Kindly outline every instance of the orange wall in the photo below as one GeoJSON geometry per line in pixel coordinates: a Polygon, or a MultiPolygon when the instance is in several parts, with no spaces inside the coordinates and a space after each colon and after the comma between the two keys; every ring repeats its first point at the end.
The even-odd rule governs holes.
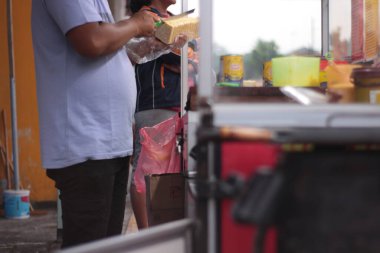
{"type": "MultiPolygon", "coordinates": [[[[13,27],[15,74],[17,102],[18,135],[20,174],[21,184],[26,188],[30,186],[31,190],[31,201],[49,201],[56,200],[56,192],[53,182],[45,176],[45,172],[41,166],[39,147],[38,116],[35,83],[33,52],[32,45],[30,24],[31,4],[32,0],[13,0],[13,27]]],[[[6,0],[0,1],[0,110],[5,108],[7,119],[8,143],[11,143],[11,129],[10,88],[8,58],[8,50],[7,31],[6,0]]],[[[4,166],[0,162],[0,177],[4,177],[4,166]]],[[[11,152],[11,146],[8,151],[11,152]]]]}

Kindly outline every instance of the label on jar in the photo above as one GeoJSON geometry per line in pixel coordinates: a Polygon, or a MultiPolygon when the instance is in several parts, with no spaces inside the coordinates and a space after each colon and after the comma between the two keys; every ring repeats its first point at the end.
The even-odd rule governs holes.
{"type": "Polygon", "coordinates": [[[369,92],[369,96],[370,104],[380,104],[380,90],[373,90],[369,92]]]}
{"type": "Polygon", "coordinates": [[[220,81],[223,82],[229,82],[242,83],[244,75],[244,60],[242,55],[222,55],[220,59],[220,81]]]}

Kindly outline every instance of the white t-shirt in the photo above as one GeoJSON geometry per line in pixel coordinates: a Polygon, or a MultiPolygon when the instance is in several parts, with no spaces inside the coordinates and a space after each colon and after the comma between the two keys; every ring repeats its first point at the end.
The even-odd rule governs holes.
{"type": "Polygon", "coordinates": [[[49,169],[65,167],[91,159],[107,159],[131,155],[133,150],[132,137],[132,122],[135,109],[136,95],[136,88],[134,72],[125,50],[121,49],[113,54],[95,59],[86,58],[78,54],[71,46],[65,36],[68,31],[80,25],[91,22],[113,22],[113,18],[106,0],[32,0],[32,31],[35,56],[41,149],[43,167],[49,169]]]}

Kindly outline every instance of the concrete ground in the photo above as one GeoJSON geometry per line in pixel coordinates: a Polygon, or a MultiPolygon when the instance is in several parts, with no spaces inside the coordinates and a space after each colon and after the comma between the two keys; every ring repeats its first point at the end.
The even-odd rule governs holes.
{"type": "MultiPolygon", "coordinates": [[[[60,248],[60,242],[57,238],[57,208],[53,205],[42,207],[35,207],[35,210],[31,212],[31,216],[26,219],[7,219],[0,215],[0,253],[48,253],[53,252],[60,248]]],[[[126,234],[137,232],[137,226],[133,214],[128,195],[127,199],[124,223],[123,233],[126,234]]]]}

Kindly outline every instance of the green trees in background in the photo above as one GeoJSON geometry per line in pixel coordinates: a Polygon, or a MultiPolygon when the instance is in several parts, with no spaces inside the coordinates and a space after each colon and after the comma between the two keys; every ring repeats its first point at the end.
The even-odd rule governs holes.
{"type": "Polygon", "coordinates": [[[274,41],[270,41],[258,40],[253,50],[249,53],[244,55],[244,63],[245,75],[245,79],[261,79],[262,75],[263,65],[265,62],[270,60],[274,57],[282,56],[278,53],[279,47],[274,41]]]}
{"type": "MultiPolygon", "coordinates": [[[[279,52],[279,48],[274,41],[270,41],[258,40],[255,46],[250,53],[244,54],[244,71],[245,69],[244,79],[261,79],[262,75],[263,66],[264,62],[271,60],[274,57],[280,56],[279,52]]],[[[214,49],[213,56],[213,64],[215,72],[218,73],[220,66],[220,56],[225,55],[232,54],[228,50],[217,44],[212,45],[214,49]]]]}

